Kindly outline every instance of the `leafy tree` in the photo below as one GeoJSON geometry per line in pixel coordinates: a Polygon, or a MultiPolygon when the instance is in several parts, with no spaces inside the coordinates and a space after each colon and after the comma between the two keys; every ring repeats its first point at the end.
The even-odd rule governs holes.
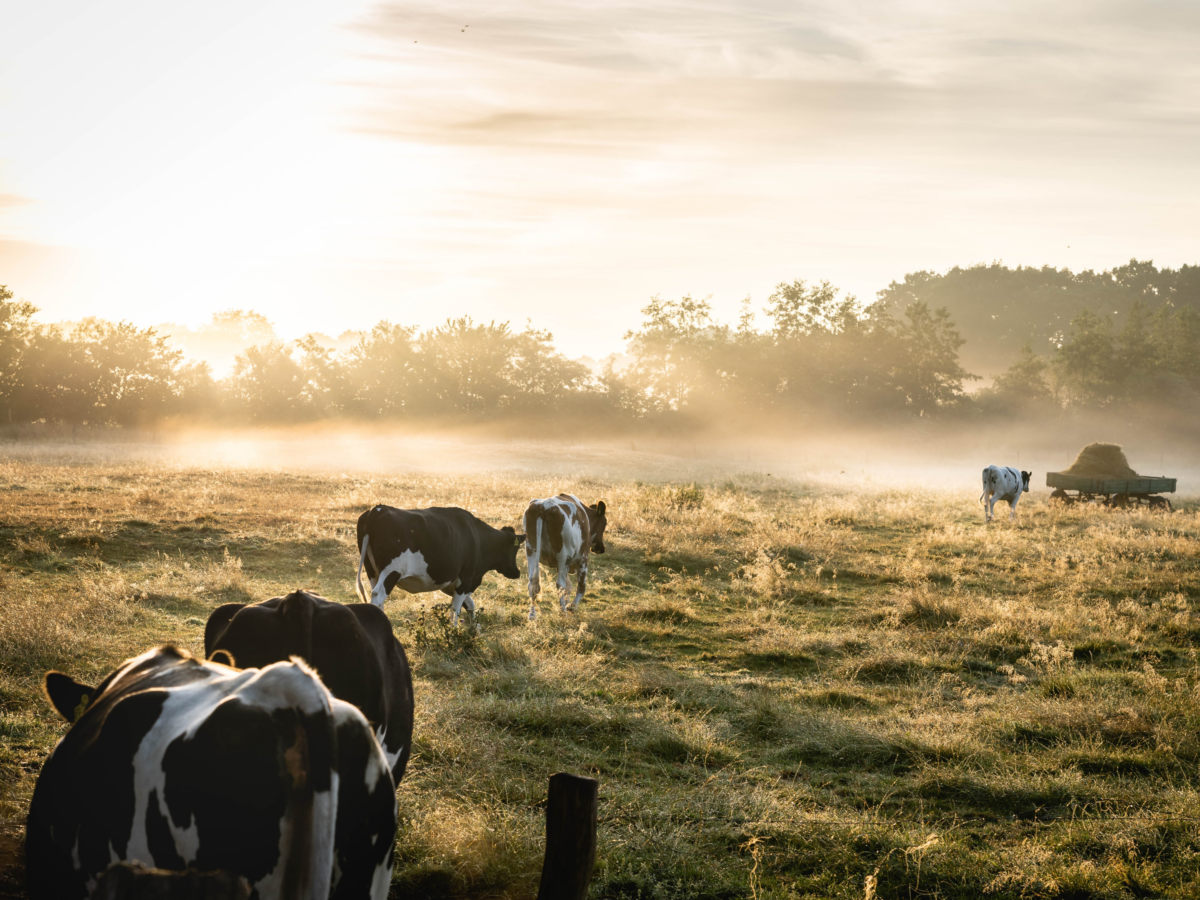
{"type": "Polygon", "coordinates": [[[1151,308],[1168,301],[1177,309],[1190,308],[1200,312],[1200,266],[1184,266],[1177,270],[1156,268],[1152,262],[1131,260],[1129,264],[1099,273],[1090,270],[1074,273],[1067,269],[1022,267],[1010,268],[998,262],[964,268],[955,267],[942,274],[925,271],[907,274],[902,281],[894,281],[878,295],[894,310],[901,311],[914,302],[924,302],[931,308],[946,307],[959,327],[965,342],[962,350],[964,366],[988,373],[1002,370],[1028,340],[1036,350],[1048,350],[1064,341],[1073,321],[1085,308],[1099,315],[1127,316],[1138,301],[1151,308]]]}
{"type": "Polygon", "coordinates": [[[422,376],[423,364],[416,347],[416,329],[381,321],[349,351],[344,362],[349,408],[367,417],[392,416],[421,405],[425,389],[422,376]]]}
{"type": "Polygon", "coordinates": [[[514,371],[514,338],[507,323],[475,324],[469,316],[449,320],[441,326],[420,336],[418,344],[426,380],[425,401],[432,404],[426,411],[438,413],[448,412],[492,414],[512,401],[511,381],[514,371]]]}
{"type": "Polygon", "coordinates": [[[13,300],[13,292],[4,285],[0,285],[0,406],[4,406],[7,422],[12,423],[14,394],[20,383],[20,369],[23,355],[34,332],[32,319],[38,310],[30,302],[13,300]]]}
{"type": "Polygon", "coordinates": [[[1102,407],[1111,404],[1116,397],[1119,385],[1119,374],[1113,366],[1116,359],[1116,341],[1112,319],[1087,309],[1080,312],[1071,323],[1070,335],[1059,348],[1054,363],[1054,368],[1068,405],[1102,407]]]}
{"type": "Polygon", "coordinates": [[[345,367],[336,360],[332,351],[324,347],[311,334],[295,342],[302,355],[300,364],[303,375],[303,384],[300,397],[300,408],[310,417],[322,418],[336,415],[345,408],[348,390],[345,375],[345,367]]]}
{"type": "Polygon", "coordinates": [[[168,412],[177,392],[176,378],[183,352],[174,349],[152,328],[140,329],[128,322],[113,323],[90,318],[80,323],[73,332],[70,339],[79,374],[85,381],[84,389],[90,397],[88,420],[96,423],[129,426],[154,421],[168,412]]]}
{"type": "Polygon", "coordinates": [[[227,389],[233,405],[254,422],[269,423],[295,421],[302,417],[305,404],[306,377],[303,368],[292,356],[290,349],[280,341],[273,341],[266,344],[252,346],[236,358],[234,369],[227,381],[227,389]]]}
{"type": "Polygon", "coordinates": [[[893,378],[909,409],[921,417],[931,415],[941,406],[963,399],[963,380],[979,378],[963,370],[958,360],[958,350],[964,342],[945,308],[930,310],[926,304],[918,302],[909,305],[904,311],[904,319],[894,326],[894,333],[898,341],[899,360],[893,371],[893,378]]]}
{"type": "Polygon", "coordinates": [[[511,389],[514,406],[530,410],[560,410],[568,398],[578,394],[589,386],[591,379],[587,365],[567,359],[554,349],[550,331],[539,331],[528,324],[524,331],[514,336],[510,345],[512,354],[511,389]]]}
{"type": "Polygon", "coordinates": [[[651,408],[663,411],[681,411],[701,386],[714,380],[711,359],[715,345],[724,344],[728,339],[728,328],[716,326],[712,320],[710,303],[706,300],[696,300],[687,295],[678,301],[665,301],[655,295],[642,311],[645,318],[641,330],[626,332],[625,339],[630,342],[628,351],[636,360],[623,376],[631,389],[642,394],[651,408]]]}

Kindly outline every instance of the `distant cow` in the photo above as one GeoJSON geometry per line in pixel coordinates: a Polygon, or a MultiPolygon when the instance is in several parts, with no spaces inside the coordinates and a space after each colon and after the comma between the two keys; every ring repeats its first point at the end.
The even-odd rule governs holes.
{"type": "Polygon", "coordinates": [[[982,471],[983,493],[979,499],[985,508],[985,521],[990,522],[993,518],[995,503],[999,500],[1007,501],[1011,504],[1010,517],[1014,521],[1017,504],[1022,493],[1028,492],[1032,473],[1009,467],[1000,467],[992,465],[982,471]]]}
{"type": "Polygon", "coordinates": [[[384,612],[371,604],[339,604],[304,590],[256,604],[226,604],[211,612],[205,630],[205,655],[210,658],[223,650],[238,668],[260,668],[298,655],[314,668],[332,695],[357,707],[375,728],[397,785],[402,779],[411,748],[414,708],[412,678],[407,658],[384,612]]]}
{"type": "Polygon", "coordinates": [[[46,695],[71,726],[42,767],[30,805],[26,833],[26,868],[30,900],[88,897],[111,862],[135,862],[162,869],[223,870],[246,879],[256,898],[385,898],[389,889],[397,816],[394,786],[387,762],[364,716],[352,705],[335,699],[307,665],[293,661],[245,671],[201,660],[168,645],[127,661],[93,689],[55,671],[45,676],[46,695]]]}
{"type": "Polygon", "coordinates": [[[361,582],[364,565],[372,588],[369,602],[381,608],[393,588],[398,585],[408,593],[418,593],[439,590],[451,597],[451,622],[457,624],[460,609],[464,604],[474,619],[475,611],[472,593],[479,587],[485,574],[493,569],[511,580],[520,577],[515,552],[525,538],[508,525],[497,530],[463,509],[437,507],[421,510],[404,510],[378,505],[359,516],[356,537],[361,556],[355,587],[364,603],[369,600],[361,582]]]}
{"type": "Polygon", "coordinates": [[[577,573],[576,594],[571,608],[576,610],[585,593],[590,552],[604,553],[603,533],[606,527],[606,506],[603,500],[587,508],[575,495],[561,494],[556,497],[532,501],[524,513],[523,526],[526,532],[526,548],[531,605],[529,619],[536,620],[536,599],[540,591],[540,563],[557,570],[556,583],[560,592],[560,607],[563,612],[567,611],[569,584],[568,573],[577,573]]]}

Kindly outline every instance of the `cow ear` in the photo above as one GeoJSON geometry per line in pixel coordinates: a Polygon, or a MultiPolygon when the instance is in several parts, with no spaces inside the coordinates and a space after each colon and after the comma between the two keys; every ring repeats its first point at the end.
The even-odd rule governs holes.
{"type": "Polygon", "coordinates": [[[77,722],[93,699],[95,692],[94,688],[79,683],[65,674],[55,671],[50,671],[45,676],[44,687],[47,698],[63,718],[69,723],[77,722]]]}
{"type": "Polygon", "coordinates": [[[217,649],[209,657],[208,661],[228,666],[232,668],[236,668],[236,664],[235,659],[231,652],[225,649],[217,649]]]}
{"type": "Polygon", "coordinates": [[[604,500],[600,500],[597,505],[597,510],[600,516],[604,516],[606,512],[606,505],[604,500]]]}
{"type": "Polygon", "coordinates": [[[519,548],[526,540],[527,536],[522,534],[523,535],[515,535],[514,541],[514,545],[519,548]]]}

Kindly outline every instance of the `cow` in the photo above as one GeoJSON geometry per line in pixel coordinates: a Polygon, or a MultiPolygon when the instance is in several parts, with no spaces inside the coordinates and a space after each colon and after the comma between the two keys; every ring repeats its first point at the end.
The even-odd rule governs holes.
{"type": "Polygon", "coordinates": [[[516,534],[511,526],[495,529],[465,510],[457,507],[436,507],[420,510],[403,510],[378,504],[360,516],[357,525],[357,541],[361,556],[355,586],[361,600],[369,601],[361,580],[364,566],[372,588],[369,602],[380,607],[397,584],[408,593],[418,593],[439,590],[451,597],[451,623],[457,626],[460,608],[465,604],[474,621],[475,609],[472,594],[479,587],[485,574],[493,570],[512,580],[521,576],[515,555],[525,536],[516,534]]]}
{"type": "Polygon", "coordinates": [[[1008,501],[1011,505],[1010,518],[1015,521],[1017,504],[1022,493],[1029,491],[1032,472],[1023,471],[1010,467],[1000,467],[992,465],[982,471],[983,492],[979,501],[985,505],[985,522],[990,522],[994,517],[994,506],[998,500],[1008,501]]]}
{"type": "Polygon", "coordinates": [[[406,655],[383,611],[371,604],[340,604],[300,589],[289,594],[251,605],[233,603],[220,606],[210,614],[205,630],[205,655],[212,660],[224,652],[230,663],[240,668],[259,668],[298,656],[313,668],[336,698],[355,705],[374,727],[397,786],[402,780],[411,749],[414,709],[412,677],[406,655]]]}
{"type": "Polygon", "coordinates": [[[523,526],[526,532],[525,545],[527,559],[529,594],[531,602],[529,620],[534,621],[537,615],[536,601],[540,590],[540,564],[557,570],[556,584],[560,592],[560,610],[565,613],[568,605],[569,574],[577,573],[576,593],[571,609],[576,610],[585,593],[590,552],[605,553],[603,536],[606,525],[606,503],[602,500],[589,507],[573,495],[564,493],[552,498],[532,500],[524,513],[523,526]]]}
{"type": "Polygon", "coordinates": [[[352,705],[336,699],[307,665],[297,660],[244,670],[197,658],[173,646],[163,646],[126,661],[94,688],[55,671],[48,673],[43,686],[54,708],[71,724],[42,767],[30,804],[26,832],[26,873],[30,900],[88,898],[111,863],[135,861],[152,868],[222,870],[245,879],[258,900],[299,897],[384,899],[389,889],[397,818],[394,784],[387,761],[365,717],[352,705]]]}

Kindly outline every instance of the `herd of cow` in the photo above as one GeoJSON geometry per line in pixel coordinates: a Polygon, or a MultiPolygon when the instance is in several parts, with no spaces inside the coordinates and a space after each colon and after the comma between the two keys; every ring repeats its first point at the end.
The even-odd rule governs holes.
{"type": "Polygon", "coordinates": [[[381,606],[397,584],[408,593],[439,590],[450,596],[453,621],[464,604],[474,620],[473,594],[488,571],[518,578],[517,551],[524,544],[529,575],[530,619],[535,619],[541,563],[556,570],[562,611],[568,610],[569,574],[577,574],[574,609],[584,596],[590,553],[604,553],[605,503],[586,506],[571,494],[531,502],[524,515],[522,536],[511,527],[493,528],[461,508],[402,510],[377,505],[359,517],[357,591],[364,602],[363,568],[371,587],[368,603],[339,604],[302,590],[257,604],[225,604],[212,612],[205,627],[205,660],[166,644],[126,661],[94,688],[55,671],[45,677],[46,694],[70,727],[43,765],[30,805],[26,834],[26,871],[30,900],[90,897],[111,865],[136,862],[154,869],[224,871],[243,879],[250,896],[259,899],[317,897],[383,899],[389,889],[397,823],[396,787],[404,775],[412,744],[414,702],[410,664],[381,606]]]}

